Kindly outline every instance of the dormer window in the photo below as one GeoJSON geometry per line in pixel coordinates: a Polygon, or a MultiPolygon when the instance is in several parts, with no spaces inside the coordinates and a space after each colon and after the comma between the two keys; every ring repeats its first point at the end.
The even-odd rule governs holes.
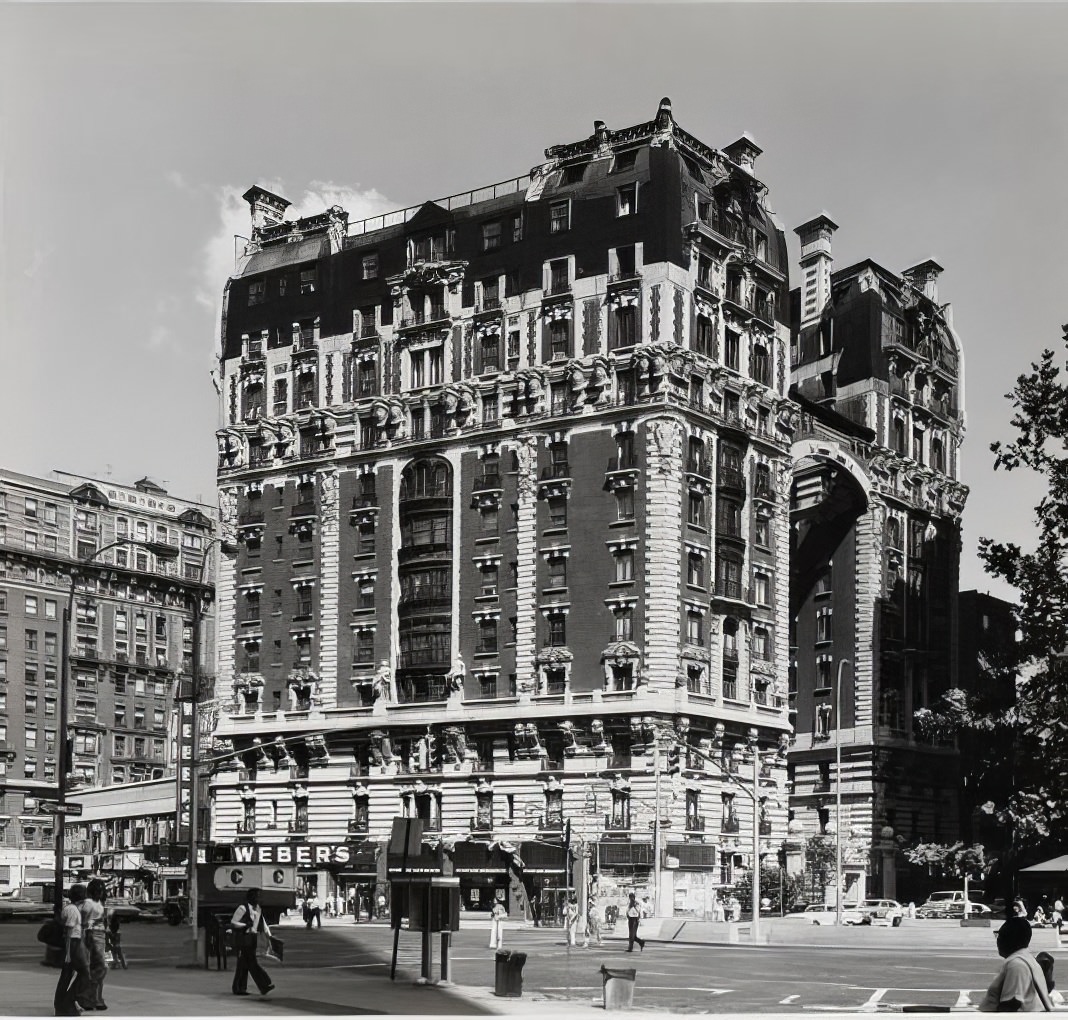
{"type": "Polygon", "coordinates": [[[623,152],[616,154],[613,164],[612,170],[613,174],[635,168],[637,151],[632,149],[631,151],[623,152]]]}
{"type": "Polygon", "coordinates": [[[253,281],[249,284],[248,295],[248,305],[251,306],[261,304],[265,299],[265,284],[262,279],[257,281],[253,281]]]}
{"type": "Polygon", "coordinates": [[[263,356],[263,342],[260,334],[254,334],[244,336],[247,358],[259,358],[263,356]]]}
{"type": "Polygon", "coordinates": [[[305,294],[314,293],[317,288],[317,269],[313,267],[301,271],[300,278],[300,293],[305,294]]]}

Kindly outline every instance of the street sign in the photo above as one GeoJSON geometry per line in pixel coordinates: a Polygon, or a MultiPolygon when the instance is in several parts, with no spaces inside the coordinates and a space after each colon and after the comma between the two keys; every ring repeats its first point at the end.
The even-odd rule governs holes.
{"type": "Polygon", "coordinates": [[[39,801],[37,808],[38,813],[45,814],[60,814],[74,816],[80,816],[83,812],[83,805],[79,803],[66,803],[62,805],[55,801],[39,801]]]}

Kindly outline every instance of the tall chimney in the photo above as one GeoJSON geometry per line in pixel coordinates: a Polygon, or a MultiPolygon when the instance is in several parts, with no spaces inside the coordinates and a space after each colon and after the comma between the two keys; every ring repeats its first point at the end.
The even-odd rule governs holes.
{"type": "Polygon", "coordinates": [[[285,211],[291,204],[289,201],[255,185],[241,197],[249,204],[252,221],[252,227],[253,239],[261,231],[266,228],[283,222],[285,211]]]}
{"type": "Polygon", "coordinates": [[[801,328],[805,327],[819,320],[830,297],[831,273],[833,262],[831,247],[831,236],[839,228],[825,211],[795,229],[801,240],[800,266],[802,275],[801,284],[801,328]]]}
{"type": "Polygon", "coordinates": [[[944,270],[934,259],[928,259],[902,272],[902,277],[917,289],[922,291],[933,303],[937,304],[938,294],[937,282],[940,275],[944,270]]]}

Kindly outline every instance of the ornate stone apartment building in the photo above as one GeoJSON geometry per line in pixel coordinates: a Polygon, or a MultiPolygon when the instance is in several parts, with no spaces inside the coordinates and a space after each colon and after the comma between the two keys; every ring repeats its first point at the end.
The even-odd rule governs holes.
{"type": "Polygon", "coordinates": [[[448,847],[469,908],[506,894],[514,910],[554,909],[560,891],[594,874],[605,896],[635,887],[658,899],[660,909],[708,910],[714,893],[750,864],[756,827],[764,854],[781,846],[787,830],[790,490],[796,404],[788,399],[791,339],[786,241],[753,166],[761,151],[748,136],[717,150],[682,130],[665,99],[652,121],[615,131],[598,122],[590,138],[553,147],[528,176],[353,224],[342,209],[287,222],[285,198],[251,188],[252,240],[225,291],[221,364],[224,386],[218,474],[223,537],[240,543],[218,578],[220,681],[233,695],[216,733],[238,756],[213,774],[212,839],[248,859],[297,861],[321,893],[381,879],[391,819],[416,815],[448,847]]]}

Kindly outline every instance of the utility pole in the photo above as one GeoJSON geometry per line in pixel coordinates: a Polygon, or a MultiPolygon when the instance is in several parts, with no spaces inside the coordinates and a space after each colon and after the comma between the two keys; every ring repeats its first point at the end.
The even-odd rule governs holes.
{"type": "Polygon", "coordinates": [[[661,825],[660,821],[661,777],[659,749],[659,732],[654,730],[654,774],[655,782],[654,805],[654,824],[653,828],[654,842],[654,916],[658,917],[662,916],[660,891],[661,885],[661,825]]]}
{"type": "Polygon", "coordinates": [[[200,656],[202,613],[202,593],[198,591],[193,594],[191,602],[192,614],[192,660],[190,673],[191,683],[192,732],[191,743],[188,842],[189,879],[188,887],[191,934],[192,964],[198,967],[201,957],[200,932],[198,914],[198,865],[199,791],[199,742],[200,720],[199,711],[200,689],[200,656]]]}

